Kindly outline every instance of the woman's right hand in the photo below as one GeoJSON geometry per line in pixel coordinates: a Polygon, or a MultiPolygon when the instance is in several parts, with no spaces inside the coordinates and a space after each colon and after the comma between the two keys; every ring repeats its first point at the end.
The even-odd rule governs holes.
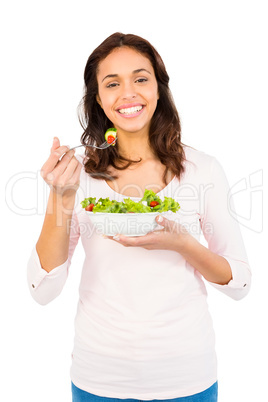
{"type": "Polygon", "coordinates": [[[56,136],[53,140],[53,144],[51,150],[50,156],[44,164],[41,169],[41,176],[50,187],[52,191],[60,195],[71,196],[75,194],[79,186],[80,173],[82,166],[74,156],[75,151],[73,150],[69,151],[69,148],[66,146],[60,146],[60,141],[56,136]]]}
{"type": "Polygon", "coordinates": [[[74,156],[74,151],[70,151],[67,146],[60,146],[60,142],[58,138],[54,138],[51,152],[49,157],[41,169],[41,175],[51,189],[48,200],[47,209],[41,233],[36,245],[36,249],[40,260],[41,266],[48,272],[67,261],[69,250],[69,243],[73,213],[76,197],[76,192],[79,186],[79,182],[82,165],[74,156]]]}

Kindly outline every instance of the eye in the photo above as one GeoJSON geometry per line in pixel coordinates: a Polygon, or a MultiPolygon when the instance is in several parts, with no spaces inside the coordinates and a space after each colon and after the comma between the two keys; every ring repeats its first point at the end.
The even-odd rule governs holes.
{"type": "Polygon", "coordinates": [[[149,80],[146,78],[140,78],[135,81],[136,82],[141,83],[146,82],[149,80]]]}
{"type": "Polygon", "coordinates": [[[110,83],[106,85],[106,88],[113,88],[119,85],[118,83],[110,83]]]}

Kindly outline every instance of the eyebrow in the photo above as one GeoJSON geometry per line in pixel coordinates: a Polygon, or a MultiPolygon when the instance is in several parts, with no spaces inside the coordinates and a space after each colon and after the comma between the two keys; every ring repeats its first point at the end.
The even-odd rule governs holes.
{"type": "MultiPolygon", "coordinates": [[[[151,72],[143,68],[139,68],[141,69],[137,69],[132,72],[132,74],[136,74],[144,71],[150,74],[151,76],[151,72]]],[[[102,81],[102,83],[105,79],[118,77],[118,74],[110,74],[106,76],[105,76],[102,81]]]]}

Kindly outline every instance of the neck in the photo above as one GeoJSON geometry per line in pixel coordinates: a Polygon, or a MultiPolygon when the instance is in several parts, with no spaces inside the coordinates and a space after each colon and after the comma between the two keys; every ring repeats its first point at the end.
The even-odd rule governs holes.
{"type": "Polygon", "coordinates": [[[149,136],[144,133],[130,133],[118,132],[118,138],[117,143],[118,149],[120,154],[125,157],[134,160],[139,160],[140,158],[144,161],[151,159],[158,159],[151,147],[149,143],[149,136]]]}

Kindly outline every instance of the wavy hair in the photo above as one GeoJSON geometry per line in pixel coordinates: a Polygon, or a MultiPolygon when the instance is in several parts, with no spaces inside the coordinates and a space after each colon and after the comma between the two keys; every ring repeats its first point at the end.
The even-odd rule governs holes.
{"type": "MultiPolygon", "coordinates": [[[[166,168],[163,175],[163,181],[167,186],[167,174],[169,170],[179,178],[184,170],[184,155],[183,146],[181,142],[181,126],[179,116],[172,97],[169,87],[169,77],[161,57],[154,47],[146,40],[138,36],[131,34],[123,34],[118,32],[113,34],[103,41],[92,53],[88,58],[84,72],[84,95],[79,105],[79,121],[84,131],[81,137],[81,143],[85,145],[93,144],[98,145],[102,143],[104,138],[104,134],[108,128],[113,127],[113,123],[109,120],[98,103],[96,99],[98,92],[97,74],[99,63],[109,55],[114,49],[122,47],[128,47],[135,50],[149,59],[153,67],[158,85],[159,98],[156,109],[152,118],[149,130],[149,143],[154,153],[166,168]]],[[[86,157],[84,163],[85,171],[96,179],[103,179],[104,176],[109,176],[109,180],[114,180],[119,176],[112,176],[107,169],[109,165],[119,170],[124,170],[134,163],[139,163],[142,159],[136,161],[126,158],[119,154],[117,146],[102,150],[86,147],[86,157]],[[116,164],[121,162],[120,167],[116,164]]]]}

